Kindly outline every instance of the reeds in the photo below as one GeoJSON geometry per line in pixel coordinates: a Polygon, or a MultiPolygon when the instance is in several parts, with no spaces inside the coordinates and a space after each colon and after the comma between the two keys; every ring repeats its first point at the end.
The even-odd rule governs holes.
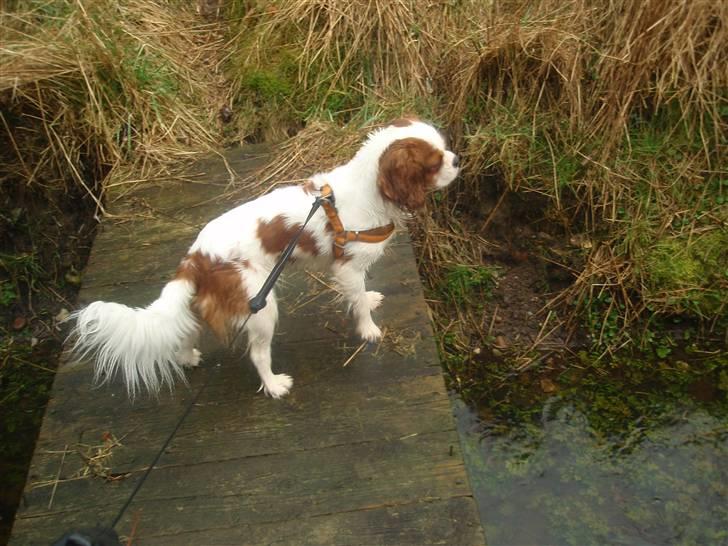
{"type": "Polygon", "coordinates": [[[220,100],[215,66],[206,63],[222,39],[213,24],[201,22],[193,10],[150,1],[133,0],[120,3],[98,0],[88,1],[20,4],[0,15],[0,34],[4,35],[0,55],[0,102],[3,120],[0,142],[13,152],[3,154],[3,185],[12,193],[18,183],[30,188],[44,185],[63,190],[69,183],[81,186],[95,200],[99,212],[104,212],[103,191],[112,184],[124,184],[129,178],[140,180],[188,158],[191,153],[210,148],[217,140],[214,102],[220,100]]]}

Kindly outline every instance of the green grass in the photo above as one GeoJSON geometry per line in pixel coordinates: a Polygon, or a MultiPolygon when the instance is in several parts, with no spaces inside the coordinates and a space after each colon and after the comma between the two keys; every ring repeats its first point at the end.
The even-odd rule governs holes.
{"type": "Polygon", "coordinates": [[[665,294],[665,304],[677,310],[705,317],[714,316],[724,306],[728,296],[728,291],[725,286],[728,275],[728,230],[716,230],[691,237],[687,234],[678,237],[656,241],[650,248],[643,259],[648,289],[651,294],[665,294]]]}
{"type": "Polygon", "coordinates": [[[444,297],[456,304],[471,304],[476,305],[481,304],[490,298],[492,294],[492,290],[497,284],[498,273],[496,268],[492,267],[476,265],[455,265],[448,269],[445,274],[441,292],[444,297]]]}
{"type": "Polygon", "coordinates": [[[7,307],[9,306],[18,299],[17,291],[13,283],[9,281],[4,280],[0,280],[0,307],[7,307]]]}

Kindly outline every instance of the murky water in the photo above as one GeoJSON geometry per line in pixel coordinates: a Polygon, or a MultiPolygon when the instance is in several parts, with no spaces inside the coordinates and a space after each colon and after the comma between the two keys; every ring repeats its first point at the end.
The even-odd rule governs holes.
{"type": "Polygon", "coordinates": [[[670,545],[728,545],[728,426],[725,421],[710,415],[697,404],[688,404],[661,417],[657,426],[637,426],[619,439],[605,438],[593,430],[586,415],[555,395],[543,405],[540,423],[517,426],[505,432],[489,433],[489,423],[480,421],[460,400],[456,405],[465,458],[489,546],[510,545],[670,545]]]}

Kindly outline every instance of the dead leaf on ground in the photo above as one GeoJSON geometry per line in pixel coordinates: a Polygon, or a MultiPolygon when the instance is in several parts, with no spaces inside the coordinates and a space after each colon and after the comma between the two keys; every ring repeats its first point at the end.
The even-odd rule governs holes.
{"type": "Polygon", "coordinates": [[[542,391],[546,393],[552,393],[557,391],[558,387],[548,378],[545,377],[540,379],[540,383],[542,391]]]}

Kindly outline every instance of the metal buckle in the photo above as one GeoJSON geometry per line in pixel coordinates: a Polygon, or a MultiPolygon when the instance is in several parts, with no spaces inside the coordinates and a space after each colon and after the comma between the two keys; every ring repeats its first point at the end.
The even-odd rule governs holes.
{"type": "MultiPolygon", "coordinates": [[[[327,202],[333,206],[335,206],[335,199],[333,191],[329,185],[329,194],[325,196],[324,196],[320,194],[316,199],[317,201],[322,202],[327,202]]],[[[321,190],[318,191],[322,191],[322,188],[321,190]]]]}

